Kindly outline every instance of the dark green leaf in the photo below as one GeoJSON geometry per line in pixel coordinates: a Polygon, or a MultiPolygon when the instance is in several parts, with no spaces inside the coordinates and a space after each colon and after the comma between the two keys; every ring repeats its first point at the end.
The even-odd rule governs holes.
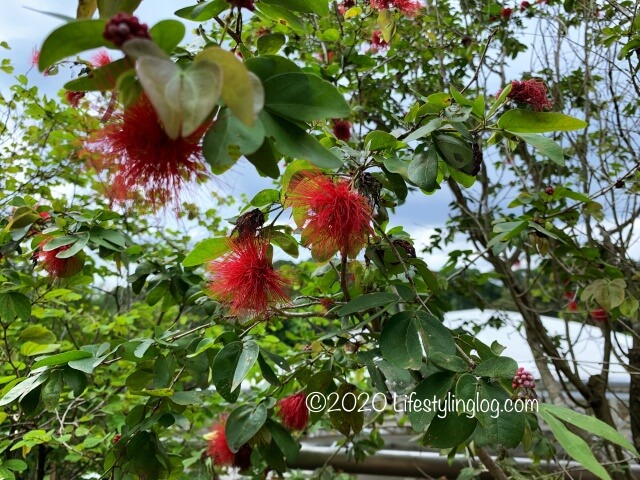
{"type": "Polygon", "coordinates": [[[266,426],[274,441],[286,458],[287,462],[292,463],[296,460],[300,447],[299,443],[292,437],[288,430],[287,430],[282,426],[280,424],[269,419],[266,424],[266,426]]]}
{"type": "Polygon", "coordinates": [[[444,400],[448,392],[453,388],[455,378],[452,372],[438,372],[427,377],[417,386],[412,394],[406,397],[406,403],[400,407],[406,412],[412,426],[415,431],[424,431],[434,418],[438,412],[438,405],[433,403],[434,400],[444,400]]]}
{"type": "Polygon", "coordinates": [[[321,16],[329,16],[329,0],[261,0],[261,3],[275,5],[294,11],[306,13],[315,13],[321,16]]]}
{"type": "Polygon", "coordinates": [[[434,418],[422,440],[422,444],[431,448],[443,449],[456,447],[466,441],[474,431],[478,420],[463,413],[459,415],[455,412],[447,412],[446,416],[439,415],[434,418]]]}
{"type": "Polygon", "coordinates": [[[490,358],[477,365],[474,370],[474,374],[481,377],[487,377],[507,379],[512,379],[516,373],[518,366],[516,361],[507,357],[493,357],[495,358],[490,358]]]}
{"type": "Polygon", "coordinates": [[[297,159],[307,160],[311,163],[321,168],[337,168],[342,165],[342,161],[331,152],[321,145],[316,138],[308,134],[298,126],[284,119],[271,115],[264,110],[260,115],[267,136],[273,138],[275,142],[274,146],[278,151],[284,155],[297,159]]]}
{"type": "Polygon", "coordinates": [[[264,404],[260,404],[256,406],[247,404],[235,409],[229,416],[226,423],[225,432],[228,445],[231,451],[236,452],[254,436],[262,427],[265,423],[267,418],[267,410],[264,404]]]}
{"type": "Polygon", "coordinates": [[[184,37],[186,29],[183,23],[179,21],[170,19],[168,20],[162,20],[150,28],[150,34],[155,44],[159,46],[165,53],[170,54],[179,44],[184,37]]]}
{"type": "Polygon", "coordinates": [[[0,293],[0,318],[7,322],[11,322],[15,318],[19,318],[25,321],[28,321],[31,315],[31,304],[29,298],[24,294],[17,292],[8,292],[4,293],[0,293]]]}
{"type": "Polygon", "coordinates": [[[386,292],[375,292],[377,293],[364,294],[357,297],[352,300],[345,305],[338,311],[338,315],[344,316],[374,308],[387,305],[391,303],[397,302],[400,300],[398,296],[394,294],[386,292]]]}
{"type": "Polygon", "coordinates": [[[59,27],[55,30],[45,39],[40,52],[38,63],[39,70],[43,72],[57,62],[63,59],[87,50],[94,49],[103,46],[107,46],[114,47],[111,43],[104,39],[103,34],[106,24],[106,20],[79,20],[67,23],[59,27]]]}
{"type": "Polygon", "coordinates": [[[426,191],[430,192],[438,188],[437,178],[438,174],[438,157],[434,149],[430,149],[429,151],[417,154],[410,163],[407,170],[407,176],[410,181],[426,191]]]}
{"type": "Polygon", "coordinates": [[[118,78],[124,73],[133,69],[133,64],[129,58],[122,58],[101,67],[93,69],[89,74],[66,83],[63,87],[69,91],[103,91],[112,90],[116,85],[118,78]]]}
{"type": "Polygon", "coordinates": [[[436,366],[441,369],[460,373],[468,370],[468,366],[464,360],[456,355],[452,355],[439,352],[436,351],[428,356],[428,360],[436,366]]]}
{"type": "Polygon", "coordinates": [[[63,385],[63,379],[62,372],[58,370],[52,372],[49,378],[42,388],[41,393],[41,399],[45,408],[49,411],[53,411],[57,408],[63,385]]]}
{"type": "Polygon", "coordinates": [[[230,4],[225,0],[213,0],[180,9],[175,12],[176,16],[189,20],[199,22],[203,22],[211,19],[230,8],[230,4]]]}
{"type": "Polygon", "coordinates": [[[278,115],[294,120],[307,122],[332,118],[341,118],[350,115],[350,109],[343,97],[333,85],[315,75],[304,73],[284,73],[270,78],[263,82],[265,94],[265,108],[278,115]]]}

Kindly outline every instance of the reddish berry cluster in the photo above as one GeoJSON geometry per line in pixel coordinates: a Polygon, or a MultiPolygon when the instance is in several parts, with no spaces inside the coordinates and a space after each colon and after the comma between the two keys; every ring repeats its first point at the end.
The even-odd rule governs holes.
{"type": "Polygon", "coordinates": [[[137,17],[136,17],[123,12],[115,15],[110,19],[105,28],[103,35],[105,39],[110,41],[119,48],[127,41],[136,38],[142,38],[149,39],[151,38],[149,33],[148,26],[140,23],[137,17]]]}
{"type": "Polygon", "coordinates": [[[333,132],[335,137],[346,142],[350,141],[351,133],[351,125],[349,121],[345,120],[334,119],[332,122],[333,126],[333,132]]]}
{"type": "Polygon", "coordinates": [[[511,90],[508,95],[508,97],[518,102],[529,104],[537,111],[549,109],[554,105],[548,98],[546,85],[541,81],[536,79],[528,79],[530,80],[518,81],[513,81],[511,85],[511,90]]]}
{"type": "Polygon", "coordinates": [[[522,388],[535,389],[536,387],[533,375],[522,367],[519,367],[517,372],[512,381],[512,388],[515,390],[522,388]]]}

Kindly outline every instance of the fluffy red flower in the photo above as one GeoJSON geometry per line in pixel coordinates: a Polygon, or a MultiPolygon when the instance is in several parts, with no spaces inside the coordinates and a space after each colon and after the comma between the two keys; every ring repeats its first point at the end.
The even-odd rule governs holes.
{"type": "Polygon", "coordinates": [[[382,30],[376,30],[372,33],[371,42],[372,45],[370,50],[374,53],[386,48],[390,45],[386,42],[382,36],[382,30]]]}
{"type": "Polygon", "coordinates": [[[148,25],[140,23],[137,17],[122,12],[113,16],[106,25],[103,33],[103,37],[111,42],[119,48],[127,41],[136,38],[150,39],[148,25]]]}
{"type": "Polygon", "coordinates": [[[146,199],[155,207],[166,204],[171,199],[177,199],[185,183],[197,180],[205,175],[205,170],[200,141],[209,125],[207,121],[189,137],[172,139],[167,135],[160,122],[157,113],[147,98],[143,95],[139,101],[119,115],[114,115],[109,123],[101,130],[94,132],[85,144],[86,151],[100,157],[98,166],[114,173],[109,194],[114,200],[121,201],[129,199],[139,190],[143,189],[146,199]]]}
{"type": "Polygon", "coordinates": [[[592,319],[597,322],[605,322],[608,318],[608,313],[604,309],[599,307],[593,310],[592,310],[590,314],[592,319]]]}
{"type": "Polygon", "coordinates": [[[333,133],[335,137],[346,142],[350,141],[351,133],[351,125],[349,121],[345,120],[334,119],[332,123],[333,125],[333,133]]]}
{"type": "Polygon", "coordinates": [[[284,425],[291,430],[304,430],[308,424],[309,416],[309,410],[306,404],[306,394],[302,392],[288,396],[278,401],[277,404],[279,407],[279,415],[284,425]]]}
{"type": "Polygon", "coordinates": [[[208,269],[212,277],[208,287],[211,294],[221,302],[229,307],[232,314],[263,314],[267,312],[269,307],[275,303],[288,301],[286,288],[289,283],[285,277],[274,270],[269,250],[269,242],[258,238],[243,238],[235,241],[230,241],[231,252],[210,264],[208,269]]]}
{"type": "Polygon", "coordinates": [[[520,81],[513,81],[511,90],[507,97],[519,102],[526,103],[532,106],[536,111],[540,111],[551,108],[553,104],[548,98],[547,93],[547,89],[544,83],[536,79],[530,79],[519,82],[520,81]]]}
{"type": "Polygon", "coordinates": [[[208,444],[207,453],[212,459],[214,464],[221,466],[233,466],[236,454],[230,450],[227,442],[225,430],[226,422],[226,418],[212,427],[210,432],[207,436],[208,444]]]}
{"type": "Polygon", "coordinates": [[[418,1],[414,0],[392,0],[393,5],[405,15],[410,16],[415,16],[422,7],[422,6],[418,1]]]}
{"type": "Polygon", "coordinates": [[[243,445],[236,453],[232,452],[228,445],[225,431],[226,425],[226,417],[211,428],[210,432],[204,437],[208,440],[207,454],[212,460],[215,465],[222,466],[232,466],[244,470],[250,467],[251,463],[250,459],[252,448],[247,444],[243,445]]]}
{"type": "Polygon", "coordinates": [[[79,91],[66,91],[65,93],[65,97],[67,101],[72,107],[77,108],[79,105],[80,100],[85,97],[85,92],[79,91]]]}
{"type": "Polygon", "coordinates": [[[32,51],[30,62],[31,66],[36,68],[39,62],[40,55],[40,51],[38,49],[34,48],[32,51]]]}
{"type": "Polygon", "coordinates": [[[293,182],[288,195],[287,204],[293,207],[295,221],[302,229],[302,241],[304,245],[311,248],[313,257],[321,261],[328,260],[339,251],[344,256],[356,257],[367,241],[368,236],[372,231],[370,224],[372,213],[371,205],[365,197],[351,187],[350,182],[345,179],[334,180],[320,173],[312,172],[293,182]]]}
{"type": "Polygon", "coordinates": [[[416,0],[370,0],[370,6],[377,10],[382,10],[389,9],[393,7],[397,8],[399,11],[408,16],[414,16],[422,7],[421,3],[416,0]]]}
{"type": "Polygon", "coordinates": [[[44,250],[44,248],[51,240],[50,238],[41,242],[38,246],[36,251],[33,255],[33,259],[41,264],[42,268],[52,276],[58,278],[68,278],[78,273],[83,268],[83,259],[81,255],[77,254],[67,258],[58,258],[57,255],[69,249],[70,245],[61,246],[51,250],[44,250]]]}
{"type": "Polygon", "coordinates": [[[104,66],[112,62],[112,61],[108,53],[105,49],[100,49],[96,54],[91,57],[90,62],[92,66],[96,68],[104,66]]]}
{"type": "Polygon", "coordinates": [[[500,14],[503,19],[509,19],[511,16],[513,12],[513,9],[508,7],[503,7],[500,14]]]}

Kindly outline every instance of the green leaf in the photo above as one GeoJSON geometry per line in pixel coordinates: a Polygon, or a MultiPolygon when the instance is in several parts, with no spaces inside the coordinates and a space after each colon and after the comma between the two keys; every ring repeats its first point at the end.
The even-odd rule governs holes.
{"type": "Polygon", "coordinates": [[[49,378],[41,390],[41,399],[45,408],[49,411],[53,411],[57,408],[63,385],[62,371],[57,370],[52,372],[49,378]]]}
{"type": "Polygon", "coordinates": [[[507,411],[503,409],[505,403],[511,400],[510,394],[500,385],[488,382],[484,379],[480,381],[478,388],[478,393],[481,404],[486,404],[489,408],[479,409],[475,413],[478,420],[484,428],[485,434],[489,443],[495,446],[499,445],[503,445],[508,448],[514,448],[518,446],[523,438],[525,427],[525,414],[521,412],[507,411]]]}
{"type": "Polygon", "coordinates": [[[395,315],[385,322],[380,339],[380,346],[383,358],[400,368],[418,369],[422,366],[423,346],[427,350],[427,354],[434,352],[439,352],[454,355],[456,351],[455,343],[448,329],[435,317],[425,312],[417,311],[405,311],[395,315]]]}
{"type": "MultiPolygon", "coordinates": [[[[222,72],[223,79],[221,96],[226,105],[241,122],[250,127],[254,125],[256,114],[254,110],[254,89],[249,72],[243,63],[231,52],[223,50],[217,46],[213,46],[205,49],[196,56],[195,62],[208,61],[219,66],[222,72]]],[[[252,153],[260,147],[261,141],[253,151],[248,153],[252,153]]]]}
{"type": "Polygon", "coordinates": [[[456,447],[466,441],[473,433],[476,427],[477,419],[464,413],[459,415],[455,412],[447,412],[446,416],[438,415],[432,420],[426,433],[422,439],[422,445],[432,448],[443,449],[456,447]]]}
{"type": "Polygon", "coordinates": [[[383,150],[389,148],[393,148],[398,141],[396,137],[387,132],[375,130],[367,134],[365,138],[365,148],[371,151],[383,150]]]}
{"type": "Polygon", "coordinates": [[[347,316],[359,312],[397,302],[400,300],[398,296],[394,294],[386,292],[377,292],[375,293],[363,294],[350,301],[338,311],[338,316],[347,316]]]}
{"type": "Polygon", "coordinates": [[[298,126],[284,119],[271,115],[264,110],[260,115],[260,119],[264,126],[266,135],[275,141],[274,147],[282,154],[297,159],[307,160],[311,163],[321,168],[327,168],[331,169],[341,167],[342,161],[331,152],[321,145],[316,138],[308,134],[298,126]]]}
{"type": "Polygon", "coordinates": [[[442,400],[446,397],[448,392],[453,388],[455,378],[452,372],[438,372],[427,377],[417,385],[413,393],[407,397],[403,410],[406,412],[413,429],[419,432],[425,430],[438,413],[437,404],[433,404],[434,400],[442,400]]]}
{"type": "Polygon", "coordinates": [[[437,367],[441,369],[460,373],[468,371],[468,366],[463,359],[455,355],[446,354],[441,352],[435,352],[429,354],[428,360],[434,364],[437,367]]]}
{"type": "Polygon", "coordinates": [[[32,370],[45,366],[54,366],[66,364],[71,361],[76,360],[92,357],[92,355],[90,352],[77,350],[72,350],[67,352],[62,353],[43,358],[35,362],[32,366],[32,370]]]}
{"type": "Polygon", "coordinates": [[[97,3],[101,18],[107,18],[107,19],[120,12],[133,13],[139,6],[142,0],[97,0],[97,3]]]}
{"type": "Polygon", "coordinates": [[[286,38],[283,34],[277,33],[272,34],[267,34],[262,36],[258,39],[257,44],[258,51],[260,55],[267,55],[276,54],[286,42],[286,38]]]}
{"type": "Polygon", "coordinates": [[[512,133],[542,133],[560,131],[571,131],[584,129],[588,126],[585,121],[563,114],[552,112],[536,112],[528,110],[514,109],[506,112],[499,118],[498,123],[499,127],[512,133]]]}
{"type": "Polygon", "coordinates": [[[301,73],[285,73],[274,76],[263,82],[265,97],[265,108],[276,114],[292,120],[309,122],[331,118],[342,118],[350,115],[350,109],[343,97],[332,84],[315,75],[299,72],[301,73]]]}
{"type": "Polygon", "coordinates": [[[495,357],[484,361],[476,366],[474,370],[474,374],[481,377],[486,377],[508,379],[512,379],[515,375],[518,368],[518,365],[516,361],[507,357],[495,357]]]}
{"type": "Polygon", "coordinates": [[[150,55],[143,55],[136,60],[136,70],[139,80],[156,111],[168,136],[174,140],[180,137],[187,137],[194,133],[203,123],[211,113],[221,94],[222,88],[222,72],[219,66],[208,61],[195,62],[183,70],[169,59],[150,55]]]}
{"type": "Polygon", "coordinates": [[[46,328],[42,326],[38,325],[31,325],[23,330],[20,334],[19,339],[21,341],[30,341],[38,344],[45,345],[55,343],[56,339],[55,334],[46,328]]]}
{"type": "Polygon", "coordinates": [[[432,119],[426,124],[420,127],[403,139],[403,141],[407,143],[411,141],[416,140],[425,136],[431,133],[439,128],[442,124],[442,119],[439,117],[435,117],[437,118],[432,119]]]}
{"type": "Polygon", "coordinates": [[[456,169],[461,169],[473,161],[473,153],[468,143],[458,138],[451,135],[437,134],[432,135],[434,145],[438,154],[447,164],[456,169]]]}
{"type": "Polygon", "coordinates": [[[275,189],[266,189],[257,193],[250,202],[251,205],[257,207],[261,207],[275,203],[278,203],[280,200],[280,191],[275,189]]]}
{"type": "Polygon", "coordinates": [[[170,398],[170,400],[179,405],[199,405],[203,403],[201,398],[198,392],[188,391],[178,391],[173,394],[170,398]]]}
{"type": "Polygon", "coordinates": [[[134,66],[130,59],[125,57],[98,68],[92,69],[89,74],[70,81],[65,84],[64,88],[69,91],[103,91],[112,90],[116,85],[118,78],[124,73],[132,70],[134,66]]]}
{"type": "Polygon", "coordinates": [[[253,127],[248,127],[226,108],[205,135],[202,148],[204,157],[210,165],[214,174],[222,174],[237,162],[241,156],[255,153],[261,146],[265,136],[265,131],[261,121],[256,121],[253,127]]]}
{"type": "Polygon", "coordinates": [[[217,354],[213,362],[212,368],[213,376],[213,382],[219,394],[229,402],[235,402],[239,394],[239,386],[246,375],[256,361],[259,353],[259,348],[257,342],[250,340],[246,342],[235,341],[228,344],[217,354]]]}
{"type": "Polygon", "coordinates": [[[211,19],[230,8],[230,4],[225,0],[214,0],[210,1],[204,2],[177,10],[174,14],[179,17],[196,22],[203,22],[211,19]]]}
{"type": "Polygon", "coordinates": [[[338,399],[335,406],[329,410],[329,417],[332,426],[346,437],[352,434],[357,434],[361,432],[364,424],[364,413],[361,408],[359,391],[355,385],[348,383],[343,383],[337,388],[338,399]]]}
{"type": "Polygon", "coordinates": [[[50,34],[45,40],[40,51],[38,66],[39,70],[43,72],[57,62],[63,59],[81,52],[97,48],[103,46],[107,46],[113,48],[113,45],[104,38],[103,34],[106,24],[106,20],[78,20],[67,23],[59,27],[50,34]]]}
{"type": "Polygon", "coordinates": [[[195,245],[193,249],[185,258],[181,264],[185,267],[190,267],[199,265],[216,259],[228,252],[230,248],[229,240],[225,237],[217,237],[219,238],[207,239],[202,241],[195,245]]]}
{"type": "Polygon", "coordinates": [[[4,293],[0,293],[0,318],[8,322],[14,321],[14,318],[19,318],[25,321],[28,321],[31,315],[31,304],[29,298],[24,294],[17,292],[8,292],[4,293]]]}
{"type": "Polygon", "coordinates": [[[300,450],[300,445],[282,425],[270,419],[266,421],[266,426],[274,441],[280,450],[284,455],[288,463],[293,463],[296,459],[300,450]]]}
{"type": "Polygon", "coordinates": [[[329,0],[261,0],[261,3],[275,5],[294,11],[306,13],[315,13],[321,16],[325,17],[329,15],[329,0]]]}
{"type": "Polygon", "coordinates": [[[274,244],[281,248],[284,252],[288,254],[294,258],[297,258],[299,254],[298,243],[294,237],[290,235],[280,231],[275,230],[271,232],[270,237],[270,241],[274,244]]]}
{"type": "Polygon", "coordinates": [[[12,387],[0,400],[0,406],[6,405],[18,399],[22,398],[32,391],[34,390],[47,380],[49,376],[49,372],[41,372],[20,382],[14,381],[14,385],[12,387]]]}
{"type": "Polygon", "coordinates": [[[270,55],[265,55],[263,56],[250,58],[246,60],[245,65],[248,69],[258,76],[263,83],[273,77],[284,73],[301,72],[300,68],[295,63],[288,59],[280,56],[270,55]]]}
{"type": "Polygon", "coordinates": [[[229,416],[226,423],[225,430],[226,437],[229,448],[232,452],[236,452],[245,444],[255,436],[265,423],[267,419],[267,408],[261,403],[256,406],[248,404],[243,405],[235,409],[229,416]]]}
{"type": "Polygon", "coordinates": [[[521,134],[514,134],[534,147],[550,159],[555,163],[563,167],[565,163],[563,150],[559,144],[551,139],[540,135],[519,133],[521,134]]]}
{"type": "Polygon", "coordinates": [[[10,459],[2,461],[2,466],[10,470],[20,472],[24,472],[28,467],[27,463],[20,459],[10,459]]]}
{"type": "Polygon", "coordinates": [[[437,182],[438,170],[438,157],[434,148],[425,153],[420,153],[415,156],[409,165],[407,171],[407,175],[408,179],[419,187],[429,192],[433,191],[439,187],[437,182]]]}
{"type": "Polygon", "coordinates": [[[170,54],[179,44],[184,37],[186,29],[183,23],[176,20],[169,19],[167,20],[162,20],[150,28],[150,34],[154,43],[160,47],[165,53],[170,54]]]}
{"type": "Polygon", "coordinates": [[[281,7],[277,5],[270,5],[265,2],[260,2],[256,4],[257,9],[256,14],[260,17],[265,17],[280,25],[287,27],[299,34],[306,34],[306,29],[305,25],[301,20],[299,15],[286,8],[281,7]]]}
{"type": "Polygon", "coordinates": [[[569,455],[596,476],[603,480],[611,480],[610,476],[594,455],[589,445],[581,438],[567,429],[556,417],[541,408],[539,414],[545,422],[549,425],[554,437],[569,455]]]}
{"type": "Polygon", "coordinates": [[[624,436],[611,426],[596,418],[588,415],[583,414],[569,408],[541,402],[538,406],[538,412],[547,412],[562,420],[597,436],[605,439],[612,443],[616,444],[638,456],[638,452],[635,448],[624,436]]]}

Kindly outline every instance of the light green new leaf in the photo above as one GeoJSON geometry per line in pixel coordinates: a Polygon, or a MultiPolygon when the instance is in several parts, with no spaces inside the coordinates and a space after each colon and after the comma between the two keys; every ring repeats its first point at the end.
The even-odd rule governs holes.
{"type": "Polygon", "coordinates": [[[571,131],[584,129],[588,125],[585,121],[563,114],[552,112],[536,112],[528,110],[514,109],[506,112],[498,119],[498,126],[502,129],[514,133],[543,133],[559,131],[571,131]]]}
{"type": "Polygon", "coordinates": [[[551,139],[540,135],[519,133],[519,134],[512,132],[520,138],[531,145],[558,165],[562,166],[565,164],[563,151],[559,144],[551,139]]]}
{"type": "Polygon", "coordinates": [[[220,67],[210,62],[206,61],[195,63],[183,70],[169,59],[152,56],[142,56],[136,60],[136,69],[140,82],[157,112],[167,135],[172,139],[187,137],[195,132],[207,118],[216,104],[222,89],[222,75],[220,67]]]}

